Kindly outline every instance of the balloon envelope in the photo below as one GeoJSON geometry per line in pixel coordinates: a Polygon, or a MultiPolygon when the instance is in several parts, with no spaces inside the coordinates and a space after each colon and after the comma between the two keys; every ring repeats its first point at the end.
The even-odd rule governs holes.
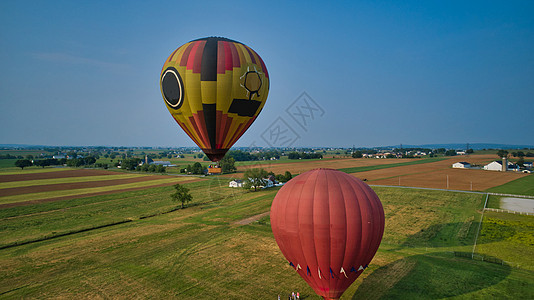
{"type": "Polygon", "coordinates": [[[252,124],[262,109],[268,96],[269,84],[269,78],[267,70],[263,61],[257,53],[249,47],[239,42],[224,38],[216,37],[209,37],[191,41],[179,47],[168,57],[163,66],[160,77],[160,84],[162,95],[169,111],[179,125],[213,162],[220,160],[230,148],[252,124]]]}
{"type": "Polygon", "coordinates": [[[363,271],[368,265],[378,249],[384,230],[384,214],[382,205],[378,197],[370,187],[359,179],[340,171],[327,169],[316,169],[304,173],[292,179],[280,189],[273,201],[270,214],[272,230],[277,243],[289,263],[317,294],[327,299],[338,299],[342,294],[363,271]]]}

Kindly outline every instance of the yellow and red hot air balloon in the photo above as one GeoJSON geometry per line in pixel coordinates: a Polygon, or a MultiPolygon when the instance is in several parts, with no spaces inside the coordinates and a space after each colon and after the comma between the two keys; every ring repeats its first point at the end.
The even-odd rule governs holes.
{"type": "Polygon", "coordinates": [[[265,64],[259,55],[249,47],[239,42],[225,38],[217,37],[209,37],[191,41],[177,48],[168,58],[163,66],[160,77],[160,83],[161,91],[167,107],[174,119],[193,141],[197,144],[212,161],[219,161],[231,147],[253,123],[265,104],[269,89],[269,77],[265,64]]]}

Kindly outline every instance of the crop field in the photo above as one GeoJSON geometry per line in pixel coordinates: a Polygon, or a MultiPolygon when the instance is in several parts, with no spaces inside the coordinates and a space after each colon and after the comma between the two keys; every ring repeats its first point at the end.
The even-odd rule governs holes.
{"type": "Polygon", "coordinates": [[[116,192],[150,187],[170,185],[180,182],[184,182],[194,180],[198,178],[157,175],[135,174],[108,171],[104,170],[76,169],[47,168],[45,169],[37,169],[14,172],[5,172],[0,175],[0,208],[5,207],[21,205],[25,205],[38,202],[64,200],[91,195],[107,194],[116,192]]]}
{"type": "MultiPolygon", "coordinates": [[[[194,200],[188,208],[178,209],[179,204],[171,201],[172,186],[146,186],[136,190],[115,190],[110,194],[87,196],[83,193],[61,200],[36,202],[0,208],[0,298],[10,299],[77,298],[103,299],[107,298],[224,299],[275,299],[280,294],[283,300],[293,291],[299,291],[302,299],[319,299],[287,263],[276,245],[270,228],[268,212],[277,189],[248,192],[227,187],[227,179],[216,177],[193,181],[188,177],[168,176],[190,188],[194,200]]],[[[473,298],[505,298],[534,299],[534,271],[529,266],[533,265],[531,224],[532,217],[522,216],[527,219],[506,219],[504,225],[496,221],[502,214],[486,214],[477,248],[481,254],[505,260],[510,264],[501,265],[454,256],[454,251],[468,252],[472,250],[485,195],[454,192],[395,188],[374,186],[375,190],[383,202],[386,218],[384,239],[377,254],[368,268],[345,293],[342,299],[365,299],[398,298],[402,299],[473,298]],[[500,235],[501,229],[495,225],[515,229],[500,235]]],[[[48,177],[38,172],[39,178],[0,182],[5,189],[24,186],[23,181],[30,187],[59,184],[99,183],[109,175],[109,181],[138,179],[148,175],[110,172],[89,175],[93,170],[70,170],[71,177],[59,171],[48,177]]],[[[158,184],[158,179],[144,181],[158,184]]],[[[41,192],[55,195],[56,191],[41,192]]]]}
{"type": "MultiPolygon", "coordinates": [[[[260,167],[278,174],[284,174],[287,170],[296,175],[315,168],[328,168],[337,169],[351,174],[374,185],[403,186],[472,191],[484,191],[524,177],[530,177],[526,174],[513,172],[500,172],[472,169],[452,169],[452,164],[459,161],[466,161],[474,164],[481,165],[495,160],[495,155],[483,154],[485,155],[468,155],[459,157],[445,158],[399,159],[378,159],[362,158],[358,159],[350,158],[314,160],[313,161],[299,160],[281,163],[260,162],[250,165],[238,166],[238,173],[222,176],[238,178],[245,169],[260,167]]],[[[519,186],[528,186],[520,183],[519,186]]]]}
{"type": "Polygon", "coordinates": [[[500,213],[487,211],[485,212],[479,239],[480,243],[477,247],[477,253],[499,258],[513,265],[529,270],[534,271],[534,217],[530,216],[505,213],[500,213]]]}
{"type": "Polygon", "coordinates": [[[414,162],[414,159],[365,159],[343,158],[336,159],[329,158],[325,159],[299,160],[293,160],[265,161],[251,162],[245,165],[238,165],[238,171],[243,171],[250,168],[263,168],[268,171],[271,171],[277,174],[282,174],[287,170],[294,174],[299,174],[315,168],[323,168],[340,169],[355,168],[402,163],[414,162]]]}

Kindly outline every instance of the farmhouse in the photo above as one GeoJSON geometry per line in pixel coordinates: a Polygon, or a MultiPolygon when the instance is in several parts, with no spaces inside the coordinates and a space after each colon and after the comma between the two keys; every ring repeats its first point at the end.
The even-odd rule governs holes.
{"type": "Polygon", "coordinates": [[[243,183],[242,180],[232,180],[231,182],[230,180],[229,187],[243,187],[243,183]]]}
{"type": "Polygon", "coordinates": [[[470,163],[466,162],[457,162],[452,165],[452,168],[469,168],[471,167],[470,163]]]}

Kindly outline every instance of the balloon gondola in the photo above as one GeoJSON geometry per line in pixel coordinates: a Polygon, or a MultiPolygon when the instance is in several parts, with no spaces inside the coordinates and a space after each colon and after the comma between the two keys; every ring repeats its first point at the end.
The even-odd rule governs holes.
{"type": "Polygon", "coordinates": [[[270,215],[272,231],[279,248],[291,266],[313,289],[317,294],[325,299],[339,299],[343,293],[368,266],[379,247],[383,234],[385,221],[383,207],[377,195],[366,183],[341,171],[329,169],[316,169],[304,173],[292,179],[279,190],[272,203],[270,215]]]}
{"type": "Polygon", "coordinates": [[[223,158],[226,153],[231,147],[253,123],[265,104],[269,89],[269,77],[265,64],[261,58],[253,49],[242,43],[225,38],[217,37],[208,37],[191,41],[177,48],[166,60],[160,73],[160,86],[162,95],[169,111],[175,120],[190,138],[199,146],[209,159],[215,162],[223,158]]]}

